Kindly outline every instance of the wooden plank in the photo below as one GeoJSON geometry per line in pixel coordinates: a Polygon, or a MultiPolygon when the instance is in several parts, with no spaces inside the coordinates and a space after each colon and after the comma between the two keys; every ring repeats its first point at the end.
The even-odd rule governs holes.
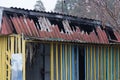
{"type": "Polygon", "coordinates": [[[72,80],[72,51],[71,53],[72,49],[70,44],[70,80],[72,80]]]}
{"type": "Polygon", "coordinates": [[[66,73],[65,75],[65,45],[63,44],[62,48],[63,52],[62,50],[63,61],[62,59],[63,63],[62,61],[63,65],[63,72],[62,70],[63,74],[63,80],[65,80],[66,75],[65,77],[66,73]]]}
{"type": "Polygon", "coordinates": [[[74,45],[72,45],[72,80],[75,80],[75,70],[73,69],[75,69],[74,56],[74,45]]]}
{"type": "Polygon", "coordinates": [[[108,54],[107,52],[108,56],[107,54],[108,58],[108,65],[107,63],[108,67],[108,80],[110,80],[110,47],[108,45],[107,49],[108,47],[108,54]]]}
{"type": "Polygon", "coordinates": [[[26,44],[25,40],[22,40],[22,51],[23,63],[23,80],[26,80],[26,44]]]}
{"type": "MultiPolygon", "coordinates": [[[[1,52],[2,48],[2,45],[0,45],[0,80],[2,80],[2,50],[1,52]]],[[[0,44],[3,44],[1,43],[2,41],[0,36],[0,38],[0,44]]]]}
{"type": "Polygon", "coordinates": [[[60,75],[60,80],[64,80],[61,78],[63,78],[62,74],[63,76],[62,72],[63,74],[62,69],[63,69],[62,64],[62,44],[60,44],[60,67],[61,65],[60,69],[60,73],[61,77],[60,75]]]}
{"type": "Polygon", "coordinates": [[[118,67],[117,65],[118,69],[117,67],[118,71],[118,80],[120,79],[120,74],[119,76],[120,72],[120,47],[118,47],[118,51],[117,55],[118,53],[118,58],[117,63],[118,61],[118,67]]]}
{"type": "Polygon", "coordinates": [[[51,69],[50,74],[50,80],[54,80],[54,58],[53,47],[53,43],[51,43],[50,56],[50,62],[51,64],[50,71],[51,69]]]}
{"type": "Polygon", "coordinates": [[[104,80],[106,80],[106,47],[104,47],[104,80]]]}
{"type": "Polygon", "coordinates": [[[96,69],[96,46],[94,46],[94,80],[96,80],[96,75],[97,77],[96,72],[97,74],[96,69]]]}
{"type": "Polygon", "coordinates": [[[21,45],[22,47],[21,42],[22,42],[21,37],[22,36],[18,35],[18,53],[21,53],[21,47],[22,49],[21,45]]]}
{"type": "Polygon", "coordinates": [[[79,80],[79,46],[77,44],[77,54],[76,52],[77,56],[77,80],[79,80]]]}
{"type": "Polygon", "coordinates": [[[86,58],[86,68],[87,66],[86,70],[87,74],[86,72],[86,80],[89,80],[88,75],[89,75],[88,72],[88,63],[89,65],[88,60],[88,51],[89,53],[88,49],[88,45],[87,47],[86,58]]]}
{"type": "Polygon", "coordinates": [[[117,76],[116,71],[117,73],[116,68],[116,48],[114,46],[114,80],[116,80],[116,74],[117,76]]]}
{"type": "Polygon", "coordinates": [[[92,50],[92,46],[90,46],[90,80],[93,80],[92,73],[93,75],[92,64],[92,52],[93,54],[92,50]]]}
{"type": "Polygon", "coordinates": [[[66,69],[65,67],[66,71],[66,80],[68,80],[68,65],[67,62],[68,64],[67,58],[68,54],[67,53],[67,44],[65,44],[65,63],[66,69]]]}
{"type": "Polygon", "coordinates": [[[58,58],[59,60],[58,55],[58,44],[56,42],[56,80],[58,80],[58,58]]]}

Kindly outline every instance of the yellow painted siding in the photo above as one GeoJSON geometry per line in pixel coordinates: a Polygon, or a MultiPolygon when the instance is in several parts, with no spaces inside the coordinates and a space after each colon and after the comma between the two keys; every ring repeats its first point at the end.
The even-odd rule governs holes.
{"type": "MultiPolygon", "coordinates": [[[[84,46],[85,53],[85,80],[119,80],[120,78],[120,74],[119,76],[120,70],[120,46],[107,46],[89,45],[91,46],[87,45],[89,46],[84,46]]],[[[77,46],[73,44],[69,44],[55,43],[51,42],[48,44],[52,45],[50,47],[50,80],[78,80],[76,76],[79,72],[78,71],[76,75],[77,66],[75,65],[77,65],[79,61],[77,61],[76,56],[76,52],[77,46]],[[56,52],[54,54],[54,45],[52,44],[56,44],[55,49],[56,52]],[[57,67],[54,67],[54,61],[56,61],[55,66],[57,67]],[[55,60],[54,58],[55,56],[55,60]],[[54,77],[55,76],[57,77],[54,77]]],[[[19,35],[17,36],[13,36],[5,37],[7,36],[0,37],[0,44],[3,44],[1,45],[0,46],[0,80],[10,80],[11,78],[11,63],[10,65],[11,58],[11,54],[18,53],[22,53],[23,55],[23,80],[26,80],[26,63],[25,65],[26,59],[25,55],[26,51],[26,41],[23,39],[19,35]]],[[[80,44],[79,46],[81,46],[80,44]]]]}
{"type": "MultiPolygon", "coordinates": [[[[22,44],[22,39],[20,35],[14,35],[10,36],[0,36],[0,80],[11,80],[11,54],[18,53],[22,53],[23,50],[24,56],[23,54],[24,58],[25,58],[25,46],[26,45],[22,46],[23,42],[22,44]],[[23,47],[24,49],[22,49],[23,47]]],[[[25,80],[25,64],[23,67],[23,72],[24,76],[23,74],[23,80],[25,80]]],[[[24,65],[25,63],[25,59],[23,61],[24,65]]]]}

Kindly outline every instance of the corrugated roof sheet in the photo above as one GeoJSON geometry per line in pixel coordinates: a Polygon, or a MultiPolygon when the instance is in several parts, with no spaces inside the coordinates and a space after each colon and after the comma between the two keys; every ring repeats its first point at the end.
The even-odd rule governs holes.
{"type": "MultiPolygon", "coordinates": [[[[33,16],[26,14],[22,14],[15,12],[13,14],[9,14],[9,11],[5,13],[4,14],[2,18],[2,27],[0,31],[0,34],[4,35],[13,34],[13,33],[18,34],[23,34],[28,37],[32,37],[48,39],[55,39],[63,41],[63,40],[76,41],[86,42],[93,43],[109,43],[109,36],[103,28],[102,30],[102,27],[98,25],[90,26],[87,23],[83,25],[78,25],[83,22],[76,21],[78,22],[72,22],[71,20],[67,19],[62,19],[62,20],[51,18],[45,16],[41,16],[31,15],[33,16]]],[[[118,43],[120,40],[120,35],[117,31],[113,31],[114,34],[117,39],[118,43]]],[[[51,14],[50,12],[49,14],[51,14]]]]}

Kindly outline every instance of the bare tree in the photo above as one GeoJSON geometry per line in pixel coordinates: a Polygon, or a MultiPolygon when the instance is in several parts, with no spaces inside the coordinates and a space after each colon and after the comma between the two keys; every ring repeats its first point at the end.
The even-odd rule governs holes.
{"type": "Polygon", "coordinates": [[[40,11],[45,11],[45,9],[44,5],[41,0],[36,1],[36,4],[34,5],[34,9],[40,11]]]}
{"type": "Polygon", "coordinates": [[[86,3],[89,5],[97,11],[97,15],[98,15],[100,20],[102,20],[104,26],[104,24],[107,24],[109,25],[120,32],[119,30],[120,28],[120,1],[118,0],[113,0],[111,5],[110,2],[112,0],[90,0],[89,3],[86,3]]]}

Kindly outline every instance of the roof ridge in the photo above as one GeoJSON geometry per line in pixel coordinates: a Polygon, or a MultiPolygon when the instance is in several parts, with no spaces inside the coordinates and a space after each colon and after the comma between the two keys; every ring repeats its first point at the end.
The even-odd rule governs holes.
{"type": "Polygon", "coordinates": [[[49,12],[50,11],[41,11],[33,9],[28,9],[17,7],[9,7],[12,9],[17,9],[21,10],[28,11],[36,12],[45,13],[58,14],[59,15],[72,17],[77,18],[85,19],[89,20],[100,21],[100,20],[91,19],[89,18],[76,16],[69,14],[62,13],[53,11],[49,12]]]}

